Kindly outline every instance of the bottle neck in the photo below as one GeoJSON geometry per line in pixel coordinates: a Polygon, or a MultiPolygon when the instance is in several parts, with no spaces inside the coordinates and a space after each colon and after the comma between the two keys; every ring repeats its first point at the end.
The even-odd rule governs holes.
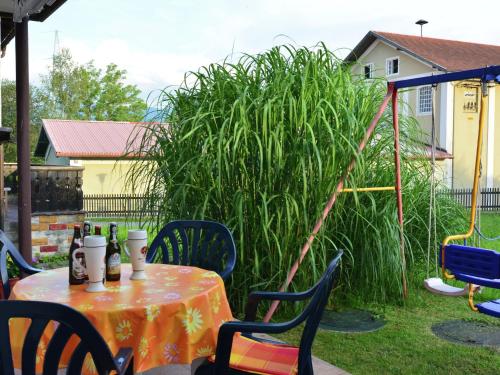
{"type": "Polygon", "coordinates": [[[111,227],[110,230],[110,242],[116,242],[117,240],[117,238],[116,227],[111,227]]]}

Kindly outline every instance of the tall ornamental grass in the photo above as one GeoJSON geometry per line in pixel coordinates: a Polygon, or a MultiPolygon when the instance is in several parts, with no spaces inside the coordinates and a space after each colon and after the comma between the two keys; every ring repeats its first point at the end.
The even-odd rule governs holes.
{"type": "MultiPolygon", "coordinates": [[[[211,64],[187,75],[180,88],[164,91],[160,97],[158,121],[169,126],[151,125],[143,139],[141,149],[148,157],[137,162],[129,178],[137,186],[147,183],[146,193],[151,205],[159,205],[161,214],[153,225],[157,227],[173,219],[208,219],[225,223],[233,232],[237,246],[237,262],[228,293],[236,311],[242,311],[248,292],[255,289],[276,290],[282,284],[328,199],[346,168],[386,92],[384,82],[363,80],[350,75],[350,67],[343,64],[322,44],[313,49],[279,46],[259,55],[243,55],[236,63],[211,64]]],[[[385,301],[398,300],[402,293],[401,283],[402,273],[395,196],[394,192],[342,194],[305,259],[291,286],[291,290],[304,290],[316,281],[338,249],[346,250],[338,285],[343,292],[371,300],[385,301]]],[[[401,116],[403,195],[405,210],[405,251],[409,267],[426,252],[429,162],[417,157],[420,150],[416,141],[421,135],[414,119],[401,116]]],[[[370,144],[358,161],[358,166],[346,183],[350,187],[394,185],[393,136],[390,111],[386,111],[370,144]]],[[[438,200],[438,232],[442,235],[460,220],[461,214],[454,204],[440,196],[438,200]]]]}

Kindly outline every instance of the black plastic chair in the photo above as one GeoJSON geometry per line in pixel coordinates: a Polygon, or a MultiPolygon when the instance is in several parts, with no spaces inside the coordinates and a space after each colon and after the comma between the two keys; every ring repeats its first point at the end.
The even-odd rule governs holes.
{"type": "Polygon", "coordinates": [[[235,321],[224,323],[219,329],[215,360],[213,363],[207,362],[197,370],[196,375],[224,375],[257,373],[266,374],[264,369],[252,369],[256,372],[246,372],[241,369],[230,368],[230,359],[233,343],[233,335],[239,331],[244,336],[253,340],[267,343],[278,346],[283,344],[253,337],[252,333],[276,334],[285,332],[306,321],[298,350],[298,358],[297,375],[308,375],[313,374],[311,351],[312,344],[315,336],[324,310],[333,286],[335,272],[342,255],[342,250],[338,255],[332,260],[320,280],[310,289],[304,292],[297,293],[285,292],[254,292],[250,294],[246,308],[245,321],[235,321]],[[300,315],[290,321],[281,323],[267,323],[255,322],[258,303],[263,300],[300,301],[310,299],[309,303],[300,315]]]}
{"type": "Polygon", "coordinates": [[[0,277],[3,294],[4,298],[7,299],[9,298],[11,290],[10,291],[9,277],[13,275],[8,275],[7,260],[8,256],[10,256],[14,263],[19,269],[23,273],[31,275],[43,271],[29,265],[12,242],[1,229],[0,232],[0,277]]]}
{"type": "Polygon", "coordinates": [[[216,222],[196,220],[171,221],[162,228],[153,241],[148,250],[146,261],[150,263],[160,262],[166,264],[185,265],[194,266],[216,272],[225,280],[230,276],[234,268],[236,260],[236,247],[231,232],[225,225],[216,222]]]}
{"type": "Polygon", "coordinates": [[[133,374],[133,353],[131,348],[123,348],[113,357],[105,341],[87,318],[77,311],[64,305],[46,302],[24,301],[0,301],[0,375],[14,375],[12,355],[9,333],[9,319],[16,318],[27,318],[32,320],[25,337],[22,352],[22,366],[21,370],[23,375],[35,375],[37,349],[44,330],[51,321],[59,323],[47,346],[43,361],[43,375],[57,375],[62,353],[70,338],[75,335],[81,340],[71,354],[66,373],[70,375],[81,374],[83,365],[86,355],[90,354],[93,360],[98,374],[103,375],[115,371],[119,374],[133,374]]]}

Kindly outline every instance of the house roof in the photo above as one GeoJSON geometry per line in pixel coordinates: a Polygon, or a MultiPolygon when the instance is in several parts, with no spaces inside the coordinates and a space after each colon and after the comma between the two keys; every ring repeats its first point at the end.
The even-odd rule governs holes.
{"type": "Polygon", "coordinates": [[[500,46],[443,39],[416,36],[376,31],[370,31],[365,36],[351,52],[344,61],[351,62],[356,61],[376,40],[380,40],[390,45],[399,50],[404,51],[418,60],[430,65],[434,68],[443,71],[458,71],[483,67],[493,65],[500,65],[500,46]]]}
{"type": "Polygon", "coordinates": [[[115,159],[121,157],[136,157],[139,155],[130,150],[138,149],[143,135],[149,123],[141,123],[110,121],[59,120],[55,119],[44,119],[42,128],[35,152],[35,156],[45,156],[49,144],[51,144],[57,157],[82,158],[108,158],[115,159]]]}
{"type": "MultiPolygon", "coordinates": [[[[453,159],[453,155],[449,153],[444,149],[436,146],[435,151],[435,159],[438,160],[453,159]]],[[[430,145],[425,145],[424,148],[424,157],[430,159],[432,158],[432,146],[430,145]]]]}

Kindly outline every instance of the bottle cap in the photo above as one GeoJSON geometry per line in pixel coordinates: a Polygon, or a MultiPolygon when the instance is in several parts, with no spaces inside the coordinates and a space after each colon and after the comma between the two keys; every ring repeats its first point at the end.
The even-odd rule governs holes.
{"type": "Polygon", "coordinates": [[[96,235],[92,235],[90,236],[86,236],[84,239],[84,247],[91,248],[106,246],[106,239],[104,236],[96,235]]]}
{"type": "Polygon", "coordinates": [[[142,240],[147,239],[147,234],[146,230],[129,230],[128,233],[128,240],[142,240]]]}

